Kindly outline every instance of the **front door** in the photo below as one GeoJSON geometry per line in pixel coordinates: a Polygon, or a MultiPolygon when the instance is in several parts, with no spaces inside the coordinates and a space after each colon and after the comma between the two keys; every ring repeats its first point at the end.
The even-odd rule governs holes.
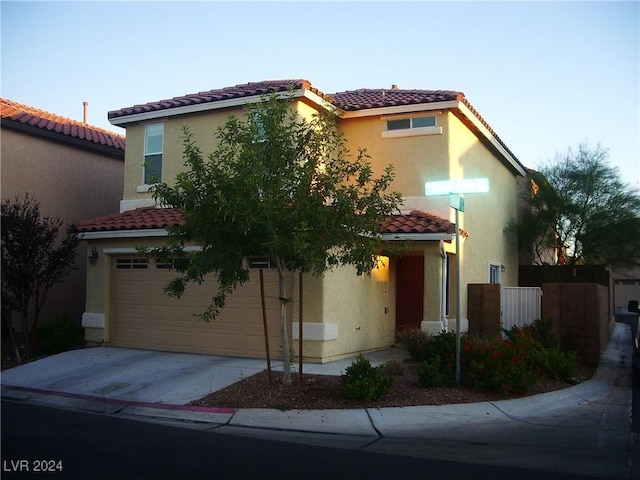
{"type": "Polygon", "coordinates": [[[420,256],[405,256],[400,258],[397,262],[396,289],[396,332],[405,328],[419,328],[423,318],[424,273],[424,258],[421,254],[420,256]]]}

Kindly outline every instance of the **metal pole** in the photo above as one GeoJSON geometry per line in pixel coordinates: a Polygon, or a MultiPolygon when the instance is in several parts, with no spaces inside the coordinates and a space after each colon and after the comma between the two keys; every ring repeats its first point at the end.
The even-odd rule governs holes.
{"type": "Polygon", "coordinates": [[[461,324],[460,320],[461,300],[461,265],[461,257],[459,233],[459,209],[455,207],[455,225],[456,247],[456,386],[460,386],[461,382],[460,336],[461,324]]]}

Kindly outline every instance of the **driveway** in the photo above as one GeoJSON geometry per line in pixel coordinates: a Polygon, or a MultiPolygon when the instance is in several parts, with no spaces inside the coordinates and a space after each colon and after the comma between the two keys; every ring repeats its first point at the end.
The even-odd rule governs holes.
{"type": "Polygon", "coordinates": [[[2,387],[12,389],[18,396],[20,391],[42,391],[64,393],[68,396],[81,396],[141,403],[183,405],[266,369],[266,360],[178,353],[108,347],[98,347],[65,352],[2,372],[2,387]]]}

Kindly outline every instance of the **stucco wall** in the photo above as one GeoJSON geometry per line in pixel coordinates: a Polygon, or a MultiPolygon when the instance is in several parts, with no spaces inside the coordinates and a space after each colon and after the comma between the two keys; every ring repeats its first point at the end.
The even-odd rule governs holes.
{"type": "MultiPolygon", "coordinates": [[[[303,280],[303,336],[305,340],[303,347],[303,356],[308,361],[327,361],[351,355],[357,352],[387,347],[395,343],[395,273],[392,260],[382,256],[379,268],[372,271],[370,275],[357,276],[354,267],[342,267],[329,271],[321,279],[307,274],[303,280]],[[308,340],[321,330],[332,339],[326,341],[308,340]]],[[[298,331],[295,323],[299,321],[297,306],[294,306],[294,332],[298,331]]],[[[295,344],[298,336],[294,334],[295,344]]]]}
{"type": "MultiPolygon", "coordinates": [[[[151,195],[143,186],[143,174],[145,125],[149,124],[160,123],[164,124],[164,134],[162,168],[162,181],[171,184],[175,181],[177,173],[184,169],[183,146],[183,125],[187,125],[197,145],[206,157],[214,150],[217,143],[215,136],[216,132],[232,115],[242,119],[245,112],[241,107],[210,112],[191,114],[187,117],[183,116],[173,117],[136,124],[127,125],[127,145],[125,159],[125,176],[123,197],[124,201],[120,207],[120,211],[129,210],[141,206],[152,204],[151,195]]],[[[295,102],[292,107],[303,117],[307,118],[316,111],[301,102],[295,102]]]]}
{"type": "MultiPolygon", "coordinates": [[[[122,194],[124,161],[8,129],[2,129],[1,160],[2,165],[1,188],[3,201],[28,192],[40,201],[42,215],[60,217],[67,224],[117,212],[122,194]]],[[[84,310],[85,298],[86,245],[82,244],[77,255],[77,270],[71,273],[62,284],[55,285],[49,292],[47,302],[40,316],[41,322],[53,319],[58,314],[68,314],[79,323],[84,310]]]]}

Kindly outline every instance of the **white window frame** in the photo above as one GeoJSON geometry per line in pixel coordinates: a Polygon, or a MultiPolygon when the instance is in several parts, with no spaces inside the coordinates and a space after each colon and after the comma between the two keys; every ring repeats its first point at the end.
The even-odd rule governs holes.
{"type": "Polygon", "coordinates": [[[444,133],[442,127],[437,125],[437,115],[430,114],[428,115],[414,115],[410,117],[383,117],[385,124],[385,128],[382,133],[382,138],[393,138],[428,135],[435,135],[444,133]],[[409,127],[405,128],[388,130],[388,121],[399,121],[401,120],[409,120],[409,127]],[[414,120],[424,118],[433,118],[435,124],[434,126],[420,127],[413,127],[414,120]]]}
{"type": "Polygon", "coordinates": [[[488,267],[488,283],[495,283],[500,284],[502,281],[502,264],[495,262],[489,262],[488,267]],[[495,273],[495,282],[494,279],[493,273],[495,273]]]}
{"type": "Polygon", "coordinates": [[[148,191],[151,184],[147,182],[146,175],[147,173],[146,169],[147,157],[150,156],[160,155],[160,171],[159,180],[162,180],[162,171],[164,156],[164,123],[152,123],[145,125],[144,132],[143,158],[142,171],[142,185],[137,188],[137,191],[141,193],[148,191]],[[159,151],[148,151],[149,130],[153,127],[161,129],[161,135],[162,139],[159,151]]]}

